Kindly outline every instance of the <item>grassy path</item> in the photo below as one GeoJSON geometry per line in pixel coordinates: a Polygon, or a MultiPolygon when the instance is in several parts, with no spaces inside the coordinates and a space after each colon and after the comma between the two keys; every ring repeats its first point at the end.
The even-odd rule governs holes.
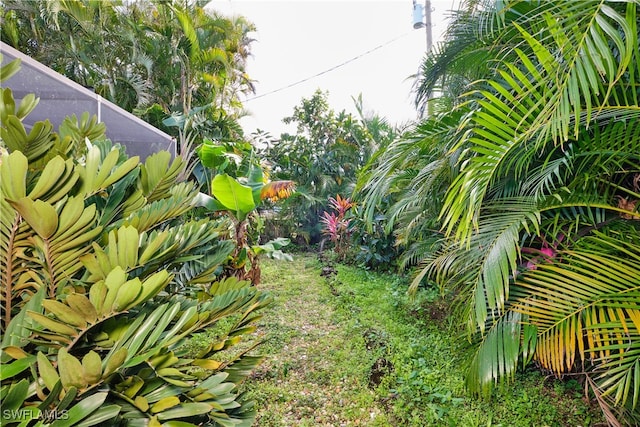
{"type": "Polygon", "coordinates": [[[265,264],[261,287],[273,294],[274,302],[264,314],[259,331],[267,341],[261,346],[261,352],[266,354],[267,358],[254,375],[253,380],[247,387],[260,408],[256,426],[330,426],[353,425],[389,425],[383,410],[375,400],[375,393],[368,388],[369,358],[363,340],[354,339],[349,328],[340,327],[343,320],[333,307],[336,298],[324,278],[319,275],[318,264],[309,257],[296,257],[294,262],[285,266],[270,262],[265,264]]]}
{"type": "Polygon", "coordinates": [[[598,426],[602,419],[598,408],[585,403],[579,385],[545,378],[533,371],[518,375],[517,383],[500,387],[491,401],[473,399],[464,394],[464,373],[457,346],[460,331],[450,326],[442,306],[428,302],[428,295],[418,302],[408,302],[405,295],[406,284],[393,275],[378,275],[350,267],[337,266],[337,276],[321,277],[322,266],[314,255],[296,255],[294,262],[265,260],[262,266],[262,288],[273,295],[273,303],[265,309],[256,334],[265,342],[258,349],[266,359],[243,386],[249,397],[256,401],[258,415],[255,425],[259,427],[282,426],[446,426],[465,427],[598,426]]]}

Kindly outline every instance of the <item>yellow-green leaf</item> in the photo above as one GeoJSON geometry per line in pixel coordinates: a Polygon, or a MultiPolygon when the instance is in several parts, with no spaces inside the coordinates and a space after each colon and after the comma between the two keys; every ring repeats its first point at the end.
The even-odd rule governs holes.
{"type": "Polygon", "coordinates": [[[173,276],[169,274],[166,270],[162,270],[155,273],[151,276],[145,279],[142,283],[142,290],[140,294],[137,298],[132,305],[136,305],[141,303],[151,298],[167,285],[173,276]]]}
{"type": "Polygon", "coordinates": [[[65,161],[60,156],[56,156],[47,162],[35,186],[29,194],[29,197],[34,200],[41,198],[54,187],[59,184],[60,179],[64,175],[66,168],[65,161]]]}
{"type": "Polygon", "coordinates": [[[152,413],[157,413],[173,407],[180,404],[180,399],[176,396],[170,396],[162,399],[155,403],[150,409],[152,413]]]}
{"type": "Polygon", "coordinates": [[[77,312],[65,304],[58,301],[52,300],[45,300],[41,303],[45,309],[53,314],[61,321],[72,325],[82,329],[86,328],[87,324],[82,313],[77,312]]]}
{"type": "MultiPolygon", "coordinates": [[[[107,294],[109,290],[102,280],[92,285],[89,292],[89,298],[92,305],[96,308],[97,312],[101,314],[105,312],[105,304],[104,304],[107,294]]],[[[106,307],[107,311],[111,307],[106,307]]]]}
{"type": "Polygon", "coordinates": [[[134,405],[143,412],[147,412],[149,409],[149,404],[146,398],[142,396],[137,396],[134,400],[134,405]]]}
{"type": "Polygon", "coordinates": [[[77,330],[73,328],[68,325],[58,321],[52,319],[39,313],[31,311],[27,311],[27,314],[46,329],[56,333],[68,336],[73,336],[77,334],[77,330]]]}
{"type": "Polygon", "coordinates": [[[97,319],[97,311],[93,305],[85,295],[75,293],[67,296],[65,302],[72,308],[76,311],[80,313],[84,316],[85,321],[91,324],[95,323],[97,319]]]}
{"type": "Polygon", "coordinates": [[[83,367],[80,361],[75,357],[67,352],[66,348],[62,347],[59,351],[58,356],[58,369],[61,381],[64,388],[67,389],[74,387],[81,389],[87,386],[83,373],[84,373],[83,367]]]}
{"type": "Polygon", "coordinates": [[[90,351],[83,357],[82,362],[84,380],[90,385],[95,384],[99,382],[102,376],[102,361],[99,355],[95,351],[90,351]]]}
{"type": "Polygon", "coordinates": [[[10,200],[18,200],[26,196],[26,179],[28,167],[28,161],[25,155],[19,151],[15,151],[10,154],[2,154],[2,166],[0,169],[0,186],[6,198],[10,200]]]}
{"type": "Polygon", "coordinates": [[[204,369],[213,370],[217,370],[222,364],[223,363],[214,360],[206,359],[197,359],[193,361],[193,364],[200,367],[204,369]]]}
{"type": "Polygon", "coordinates": [[[137,277],[124,283],[119,289],[114,302],[113,307],[113,311],[123,311],[133,306],[132,302],[137,298],[140,293],[142,289],[142,285],[140,279],[137,277]]]}
{"type": "Polygon", "coordinates": [[[122,178],[132,170],[139,164],[139,157],[135,156],[130,158],[122,164],[114,171],[108,176],[102,184],[102,187],[105,188],[110,185],[116,182],[122,178]]]}
{"type": "Polygon", "coordinates": [[[17,360],[25,358],[29,356],[25,351],[18,347],[14,346],[9,346],[2,349],[2,352],[17,360]]]}
{"type": "Polygon", "coordinates": [[[43,380],[46,386],[50,391],[53,390],[60,378],[57,371],[48,359],[42,352],[38,352],[37,357],[37,365],[39,374],[43,380]]]}
{"type": "Polygon", "coordinates": [[[125,361],[128,353],[126,347],[122,347],[114,352],[108,359],[103,373],[103,377],[105,377],[116,371],[119,367],[120,368],[125,361]]]}
{"type": "Polygon", "coordinates": [[[40,237],[44,239],[49,239],[55,232],[58,226],[58,216],[54,207],[48,203],[41,200],[33,201],[25,196],[17,201],[10,202],[13,206],[40,237]]]}

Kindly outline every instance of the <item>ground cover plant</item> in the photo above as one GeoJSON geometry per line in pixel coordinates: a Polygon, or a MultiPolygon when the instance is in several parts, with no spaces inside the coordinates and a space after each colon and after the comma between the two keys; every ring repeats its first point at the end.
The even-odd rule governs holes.
{"type": "Polygon", "coordinates": [[[260,348],[265,357],[264,362],[243,386],[249,396],[256,400],[257,426],[295,425],[308,426],[364,425],[371,426],[533,426],[596,426],[603,422],[597,403],[584,401],[583,388],[574,381],[563,381],[547,378],[534,370],[519,374],[519,384],[503,386],[491,400],[478,400],[469,396],[464,389],[464,369],[459,350],[459,330],[450,314],[434,295],[423,294],[413,301],[406,296],[407,278],[367,271],[354,267],[326,263],[313,254],[298,254],[290,264],[267,259],[263,264],[263,288],[271,293],[274,300],[258,324],[258,336],[266,341],[260,348]]]}

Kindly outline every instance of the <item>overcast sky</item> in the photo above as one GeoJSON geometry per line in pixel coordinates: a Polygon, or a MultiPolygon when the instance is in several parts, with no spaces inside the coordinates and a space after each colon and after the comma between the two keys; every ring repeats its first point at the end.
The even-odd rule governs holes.
{"type": "MultiPolygon", "coordinates": [[[[303,97],[309,99],[317,89],[329,92],[330,107],[336,111],[346,110],[355,113],[352,97],[362,94],[365,110],[372,111],[394,123],[400,124],[416,118],[411,91],[413,80],[410,76],[416,73],[426,48],[426,29],[413,29],[412,13],[413,5],[412,0],[387,0],[375,1],[353,0],[292,0],[286,1],[262,0],[213,0],[210,5],[216,10],[228,15],[242,15],[255,24],[258,30],[250,35],[256,40],[252,45],[253,57],[248,60],[247,73],[256,81],[256,94],[245,99],[245,106],[251,113],[250,117],[242,119],[241,124],[247,134],[259,129],[270,132],[274,136],[293,130],[281,122],[284,117],[290,116],[303,97]],[[302,80],[307,81],[286,88],[302,80]]],[[[455,0],[431,0],[434,42],[444,30],[455,0]]]]}

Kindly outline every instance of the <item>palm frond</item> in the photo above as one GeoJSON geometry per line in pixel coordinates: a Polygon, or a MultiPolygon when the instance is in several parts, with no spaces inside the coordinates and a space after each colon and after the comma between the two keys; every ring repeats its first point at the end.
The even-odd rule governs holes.
{"type": "Polygon", "coordinates": [[[588,126],[594,119],[590,102],[600,94],[599,105],[606,105],[609,93],[625,71],[632,59],[637,36],[633,31],[635,19],[635,5],[629,2],[625,14],[621,15],[609,6],[602,4],[585,7],[578,11],[575,5],[570,6],[577,13],[564,20],[552,18],[550,12],[545,12],[545,16],[559,26],[566,25],[576,26],[580,30],[565,31],[576,40],[560,40],[558,34],[562,30],[554,28],[556,38],[551,37],[546,46],[519,25],[519,30],[529,49],[534,53],[533,60],[523,49],[515,49],[519,63],[505,62],[503,69],[498,70],[500,80],[487,81],[487,89],[480,89],[471,93],[479,107],[471,118],[472,130],[468,140],[472,145],[461,174],[449,190],[441,216],[444,221],[447,233],[453,233],[462,240],[468,240],[473,227],[477,227],[479,209],[492,182],[507,170],[514,170],[517,177],[525,172],[533,154],[548,144],[567,141],[572,127],[572,134],[577,138],[581,128],[588,126]],[[619,49],[622,56],[617,62],[615,49],[619,49]],[[604,66],[600,60],[616,66],[604,66]],[[557,55],[562,55],[562,60],[557,61],[557,55]],[[602,77],[592,79],[600,73],[602,77]],[[606,50],[602,51],[604,42],[606,50]]]}
{"type": "Polygon", "coordinates": [[[357,191],[361,195],[364,215],[369,223],[373,220],[378,206],[396,193],[407,195],[393,201],[398,203],[388,217],[386,226],[388,232],[393,228],[398,218],[411,207],[422,206],[423,210],[428,211],[427,207],[436,208],[437,204],[435,201],[450,181],[455,170],[456,152],[450,153],[450,141],[455,129],[455,125],[464,112],[463,110],[456,110],[424,122],[406,136],[390,143],[385,150],[373,157],[359,181],[357,191]]]}
{"type": "Polygon", "coordinates": [[[483,331],[488,319],[504,313],[510,292],[510,281],[517,272],[520,255],[520,235],[523,230],[535,230],[540,222],[538,207],[530,199],[501,200],[499,206],[497,202],[490,211],[482,217],[478,231],[472,235],[469,246],[461,247],[457,241],[453,240],[443,247],[440,253],[424,266],[418,278],[429,277],[440,283],[448,281],[450,288],[462,290],[461,294],[471,299],[466,320],[471,332],[477,329],[483,331]]]}
{"type": "Polygon", "coordinates": [[[514,376],[522,353],[526,353],[535,342],[535,336],[531,333],[535,330],[523,321],[524,317],[519,312],[509,311],[504,316],[500,316],[489,328],[486,334],[482,335],[481,340],[474,354],[467,373],[466,383],[468,390],[475,394],[482,395],[488,394],[492,386],[500,380],[511,380],[514,376]]]}
{"type": "Polygon", "coordinates": [[[631,401],[635,408],[640,391],[640,384],[636,379],[637,367],[640,363],[640,353],[637,349],[640,323],[640,272],[637,268],[640,258],[640,246],[636,243],[622,242],[597,232],[593,237],[588,238],[589,245],[587,249],[575,249],[559,252],[555,262],[539,264],[536,268],[519,275],[513,292],[514,302],[512,310],[527,316],[529,322],[537,327],[537,342],[535,358],[541,365],[559,375],[568,372],[580,361],[584,370],[594,366],[595,377],[604,397],[612,395],[616,405],[625,405],[631,401]],[[607,253],[603,253],[595,248],[603,248],[607,253]]]}

